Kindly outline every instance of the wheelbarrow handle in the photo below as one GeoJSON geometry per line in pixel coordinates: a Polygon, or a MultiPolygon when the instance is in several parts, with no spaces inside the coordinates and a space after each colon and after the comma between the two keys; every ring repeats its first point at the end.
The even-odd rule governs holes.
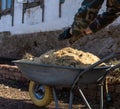
{"type": "MultiPolygon", "coordinates": [[[[114,69],[120,68],[120,63],[117,64],[112,66],[110,66],[112,67],[108,69],[108,73],[110,71],[116,70],[114,69]]],[[[115,54],[114,52],[114,57],[116,57],[120,56],[120,52],[116,52],[115,54]]]]}
{"type": "Polygon", "coordinates": [[[107,75],[112,71],[118,68],[120,68],[120,62],[119,64],[111,66],[111,67],[107,69],[105,75],[102,76],[104,77],[100,80],[103,81],[105,79],[106,75],[107,75]]]}
{"type": "Polygon", "coordinates": [[[112,71],[118,68],[120,68],[120,63],[116,64],[118,65],[114,65],[108,70],[111,71],[112,71]]]}
{"type": "Polygon", "coordinates": [[[120,54],[120,52],[115,52],[114,54],[117,56],[119,56],[120,54]]]}
{"type": "MultiPolygon", "coordinates": [[[[84,70],[81,72],[80,70],[80,72],[76,78],[75,79],[72,85],[72,90],[78,82],[80,77],[84,75],[83,74],[91,70],[100,64],[112,58],[120,55],[120,52],[115,52],[103,58],[97,62],[88,67],[84,70]]],[[[116,65],[116,67],[117,67],[117,66],[116,65]]],[[[115,68],[114,67],[114,69],[115,69],[115,68]]]]}

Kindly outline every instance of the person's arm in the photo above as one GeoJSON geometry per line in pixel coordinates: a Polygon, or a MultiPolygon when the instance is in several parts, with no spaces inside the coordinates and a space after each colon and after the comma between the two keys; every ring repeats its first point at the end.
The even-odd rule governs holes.
{"type": "Polygon", "coordinates": [[[120,12],[120,9],[115,9],[113,8],[109,9],[111,8],[107,9],[107,11],[102,14],[98,15],[94,21],[89,25],[90,30],[94,33],[105,27],[109,24],[113,22],[118,16],[117,13],[120,12]]]}
{"type": "Polygon", "coordinates": [[[74,18],[74,21],[72,25],[72,32],[73,36],[76,36],[81,35],[81,37],[85,35],[85,29],[88,28],[89,24],[92,22],[93,22],[97,15],[99,10],[101,7],[104,1],[105,0],[84,0],[81,5],[81,7],[76,14],[74,18]]]}
{"type": "Polygon", "coordinates": [[[92,33],[91,28],[90,30],[89,25],[93,22],[97,15],[99,11],[99,10],[101,7],[104,1],[105,0],[84,0],[81,5],[81,7],[76,14],[74,18],[74,21],[71,28],[72,33],[71,31],[72,36],[69,41],[70,44],[72,44],[82,37],[92,33]]]}
{"type": "MultiPolygon", "coordinates": [[[[86,6],[91,7],[91,9],[90,7],[87,11],[87,8],[84,8],[84,10],[85,11],[80,11],[80,14],[78,14],[75,16],[75,20],[73,26],[73,35],[75,35],[77,36],[72,38],[69,40],[73,43],[81,37],[86,35],[94,33],[105,27],[109,24],[113,22],[120,14],[120,2],[119,0],[115,0],[111,1],[112,0],[107,0],[107,8],[106,12],[105,12],[101,14],[97,15],[97,13],[103,2],[103,0],[101,2],[99,1],[93,0],[95,1],[90,3],[86,6]],[[88,14],[91,13],[91,12],[93,11],[93,13],[92,14],[88,14]],[[92,5],[94,8],[93,10],[92,5]],[[87,13],[85,16],[86,11],[87,13]],[[95,8],[96,10],[96,11],[94,10],[95,8]],[[82,15],[82,19],[81,17],[82,15]]],[[[84,1],[82,5],[84,6],[85,3],[88,3],[84,1]]],[[[79,9],[81,10],[81,8],[79,9]]]]}
{"type": "Polygon", "coordinates": [[[102,3],[103,5],[104,0],[84,0],[81,5],[81,7],[75,15],[73,24],[72,25],[72,26],[67,29],[61,34],[59,35],[58,40],[63,41],[61,40],[70,39],[69,41],[71,44],[78,40],[79,38],[84,36],[85,34],[86,36],[85,31],[85,30],[89,25],[95,18],[97,16],[98,12],[101,7],[102,3]]]}

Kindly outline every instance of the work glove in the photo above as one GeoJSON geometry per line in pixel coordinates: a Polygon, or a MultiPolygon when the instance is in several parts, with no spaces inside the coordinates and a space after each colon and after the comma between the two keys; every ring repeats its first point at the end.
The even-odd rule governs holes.
{"type": "Polygon", "coordinates": [[[72,35],[74,36],[70,38],[69,41],[69,42],[71,45],[77,41],[82,37],[85,36],[83,34],[79,32],[79,34],[72,35]]]}
{"type": "Polygon", "coordinates": [[[74,43],[82,37],[86,35],[86,34],[80,31],[77,32],[73,32],[71,35],[70,30],[72,28],[67,28],[69,29],[66,29],[63,33],[59,35],[58,40],[61,41],[68,39],[69,39],[69,43],[72,45],[74,43]]]}
{"type": "Polygon", "coordinates": [[[70,28],[69,28],[65,30],[64,31],[64,32],[59,35],[58,40],[61,41],[68,39],[72,37],[72,34],[70,34],[70,28]]]}

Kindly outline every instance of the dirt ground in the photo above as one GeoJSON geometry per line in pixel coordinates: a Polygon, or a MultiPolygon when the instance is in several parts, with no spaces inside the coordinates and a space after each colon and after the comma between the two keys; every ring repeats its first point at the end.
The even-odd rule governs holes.
{"type": "MultiPolygon", "coordinates": [[[[44,108],[40,108],[36,106],[31,102],[28,91],[28,84],[24,84],[17,81],[9,80],[0,80],[0,109],[55,109],[55,107],[54,100],[48,107],[44,108]]],[[[67,109],[68,107],[67,99],[62,100],[62,99],[59,101],[61,109],[67,109]]],[[[73,108],[76,109],[80,108],[81,107],[85,107],[85,105],[79,104],[81,105],[77,104],[73,104],[73,108]]],[[[64,97],[68,96],[67,93],[62,92],[62,93],[64,97]]]]}
{"type": "MultiPolygon", "coordinates": [[[[36,106],[31,102],[28,91],[28,84],[25,84],[17,81],[9,80],[0,80],[0,109],[55,109],[54,100],[48,107],[44,108],[40,108],[36,106]]],[[[57,92],[61,94],[58,94],[59,99],[60,108],[63,109],[67,109],[68,107],[68,98],[69,94],[67,90],[61,91],[62,90],[57,90],[57,92]]],[[[75,96],[75,98],[73,104],[73,109],[87,109],[82,100],[79,96],[75,96]]],[[[111,105],[110,105],[104,108],[107,109],[119,109],[120,105],[120,101],[119,99],[120,95],[119,97],[116,97],[116,102],[114,102],[114,106],[112,102],[111,105]]],[[[91,106],[92,104],[93,109],[99,109],[99,102],[97,101],[90,101],[91,106]],[[93,105],[94,104],[96,105],[93,105]]]]}

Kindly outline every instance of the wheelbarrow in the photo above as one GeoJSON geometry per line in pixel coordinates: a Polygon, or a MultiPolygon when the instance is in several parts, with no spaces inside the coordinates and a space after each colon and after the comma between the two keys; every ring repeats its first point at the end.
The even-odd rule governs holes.
{"type": "Polygon", "coordinates": [[[120,63],[116,65],[100,66],[98,65],[110,59],[120,55],[120,53],[113,53],[105,57],[99,61],[93,64],[86,68],[81,69],[77,68],[73,68],[64,66],[60,66],[47,64],[39,64],[32,61],[23,59],[19,60],[13,61],[18,67],[22,72],[24,76],[30,80],[29,89],[30,96],[34,104],[41,107],[45,107],[45,106],[49,105],[52,99],[52,95],[54,97],[55,105],[56,109],[60,109],[58,102],[58,98],[56,92],[56,87],[68,87],[70,88],[69,93],[70,91],[69,102],[69,109],[72,109],[73,99],[73,95],[74,95],[73,91],[76,87],[78,89],[80,94],[84,101],[86,105],[89,109],[92,109],[82,90],[81,89],[81,85],[88,85],[96,83],[99,84],[100,88],[100,109],[102,109],[104,108],[103,101],[103,87],[106,76],[113,70],[120,67],[120,63]]]}

